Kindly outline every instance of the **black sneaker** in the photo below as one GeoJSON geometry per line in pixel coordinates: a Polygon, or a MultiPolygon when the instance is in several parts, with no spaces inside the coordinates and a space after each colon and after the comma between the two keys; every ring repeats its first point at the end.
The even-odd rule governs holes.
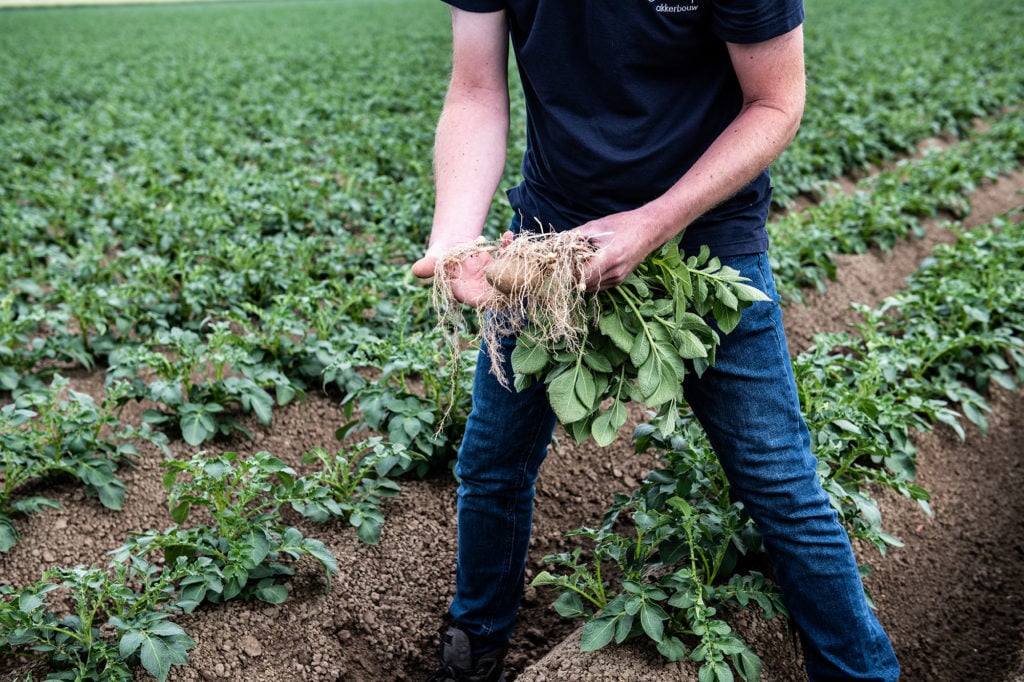
{"type": "Polygon", "coordinates": [[[483,654],[474,660],[468,634],[451,625],[442,635],[439,648],[440,668],[429,677],[426,682],[505,682],[503,671],[504,647],[483,654]]]}

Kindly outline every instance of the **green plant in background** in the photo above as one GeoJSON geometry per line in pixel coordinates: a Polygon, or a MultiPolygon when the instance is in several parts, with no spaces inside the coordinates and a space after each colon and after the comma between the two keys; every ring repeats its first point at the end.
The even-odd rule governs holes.
{"type": "Polygon", "coordinates": [[[320,382],[325,387],[334,382],[334,377],[328,375],[326,369],[340,357],[346,356],[375,336],[367,317],[374,316],[373,295],[367,285],[355,286],[348,282],[329,280],[315,283],[304,289],[275,296],[271,303],[262,307],[249,303],[243,303],[244,316],[236,316],[234,320],[252,340],[264,364],[277,363],[283,373],[294,381],[303,383],[320,382]]]}
{"type": "Polygon", "coordinates": [[[48,388],[20,393],[14,402],[0,408],[0,509],[0,551],[6,551],[19,539],[13,521],[17,514],[37,513],[47,508],[60,508],[59,503],[44,496],[16,497],[16,492],[31,482],[63,476],[79,481],[108,509],[119,510],[123,507],[125,484],[115,475],[120,465],[138,456],[135,441],[147,441],[165,449],[166,438],[144,426],[140,428],[121,424],[115,414],[121,395],[116,391],[109,393],[99,405],[91,396],[70,389],[67,378],[56,375],[48,388]]]}
{"type": "Polygon", "coordinates": [[[148,410],[143,417],[148,424],[159,425],[176,420],[184,440],[191,445],[198,445],[220,434],[225,435],[237,430],[251,436],[251,432],[230,412],[232,407],[254,414],[264,426],[270,426],[274,404],[284,405],[301,393],[301,386],[284,376],[274,364],[262,364],[262,354],[251,344],[252,338],[235,335],[229,322],[212,323],[207,335],[179,328],[158,332],[153,339],[142,345],[120,347],[111,354],[108,385],[127,382],[129,387],[121,390],[122,400],[146,399],[155,401],[171,409],[171,414],[160,410],[148,410]],[[148,382],[143,377],[151,373],[158,377],[148,382]],[[273,387],[275,397],[267,391],[273,387]]]}
{"type": "Polygon", "coordinates": [[[139,665],[159,680],[165,680],[172,665],[185,664],[188,651],[195,643],[172,618],[179,613],[192,611],[196,603],[179,598],[174,583],[191,573],[192,569],[184,560],[162,569],[133,556],[125,563],[114,563],[107,569],[83,567],[49,569],[38,582],[19,589],[0,585],[0,654],[44,661],[51,670],[45,680],[86,680],[98,682],[125,682],[133,677],[132,667],[139,665]],[[71,612],[61,617],[54,602],[65,597],[71,600],[71,612]]]}
{"type": "Polygon", "coordinates": [[[59,363],[72,362],[85,367],[92,367],[92,358],[83,346],[80,337],[66,332],[67,316],[65,311],[49,310],[35,302],[43,296],[43,290],[34,282],[23,279],[10,282],[7,293],[0,299],[0,391],[38,390],[45,386],[44,381],[59,371],[59,363]]]}
{"type": "Polygon", "coordinates": [[[452,460],[468,414],[473,370],[475,366],[475,351],[464,351],[455,361],[453,370],[442,347],[443,339],[435,328],[420,332],[407,332],[402,330],[376,344],[376,352],[383,354],[374,364],[380,364],[380,373],[372,382],[353,373],[353,358],[345,358],[335,364],[335,371],[348,373],[354,377],[348,382],[352,389],[343,401],[347,416],[359,418],[360,426],[385,435],[392,444],[401,446],[418,455],[411,463],[417,474],[423,475],[432,468],[452,460]]]}
{"type": "Polygon", "coordinates": [[[1024,315],[1016,303],[1024,292],[1021,232],[1019,224],[1000,217],[992,225],[961,233],[957,244],[937,246],[933,257],[909,279],[907,288],[875,309],[854,306],[863,318],[853,333],[817,334],[814,347],[794,359],[794,368],[826,491],[853,535],[871,542],[884,554],[886,545],[899,545],[898,540],[882,530],[881,516],[868,488],[879,483],[917,501],[927,513],[929,494],[914,482],[917,464],[912,431],[926,431],[940,422],[965,439],[964,418],[984,433],[989,409],[982,392],[994,384],[1013,391],[1024,378],[1024,315]]]}
{"type": "Polygon", "coordinates": [[[967,198],[979,184],[1016,168],[1024,157],[1024,117],[1017,112],[997,118],[986,132],[973,132],[963,143],[942,151],[931,150],[921,157],[902,161],[893,168],[863,179],[853,194],[836,194],[805,210],[784,214],[769,225],[773,245],[769,254],[783,299],[803,301],[802,288],[813,287],[824,293],[828,279],[835,279],[837,254],[862,253],[871,247],[890,251],[896,242],[913,234],[920,236],[922,228],[920,219],[946,211],[962,216],[971,211],[967,198]]]}
{"type": "Polygon", "coordinates": [[[338,572],[336,559],[320,540],[304,537],[297,528],[287,525],[280,514],[280,507],[290,501],[297,472],[269,453],[261,452],[245,457],[233,451],[217,456],[198,453],[188,460],[165,462],[164,486],[169,492],[168,505],[176,525],[162,532],[146,532],[135,534],[116,551],[115,558],[122,561],[133,555],[145,557],[151,552],[161,552],[167,564],[175,564],[179,557],[185,557],[196,572],[181,581],[180,588],[185,599],[199,603],[206,601],[216,603],[235,598],[254,598],[270,603],[282,603],[287,597],[287,588],[278,581],[295,573],[289,563],[307,556],[320,563],[330,586],[330,578],[338,572]],[[188,527],[183,525],[195,508],[209,516],[209,523],[188,527]]]}
{"type": "Polygon", "coordinates": [[[916,474],[916,450],[911,437],[912,430],[925,431],[935,422],[943,422],[960,429],[956,414],[943,401],[924,398],[927,392],[923,384],[903,376],[902,357],[883,353],[865,353],[862,339],[846,333],[816,335],[813,349],[794,358],[794,373],[809,429],[822,483],[842,521],[853,536],[870,542],[884,555],[887,547],[903,545],[898,539],[883,530],[881,514],[870,490],[871,485],[882,485],[918,502],[926,513],[930,513],[928,492],[913,482],[916,474]]]}
{"type": "MultiPolygon", "coordinates": [[[[293,507],[304,516],[320,522],[333,518],[344,519],[355,528],[361,541],[373,545],[378,544],[384,517],[379,507],[383,499],[398,496],[401,487],[389,476],[410,470],[415,461],[424,459],[423,455],[415,453],[402,444],[376,437],[371,437],[331,454],[321,447],[303,454],[302,463],[319,465],[315,471],[298,479],[291,494],[293,507]]],[[[337,431],[339,440],[357,423],[351,422],[337,431]]]]}

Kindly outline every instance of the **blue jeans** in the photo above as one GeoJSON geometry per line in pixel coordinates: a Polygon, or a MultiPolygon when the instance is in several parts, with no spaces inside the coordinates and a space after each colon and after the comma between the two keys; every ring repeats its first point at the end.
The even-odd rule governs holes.
{"type": "MultiPolygon", "coordinates": [[[[684,383],[686,399],[706,431],[734,491],[761,529],[786,606],[801,637],[810,680],[897,680],[900,670],[890,642],[867,603],[849,539],[818,480],[807,428],[801,414],[775,287],[765,253],[721,259],[774,299],[746,308],[736,329],[722,338],[715,365],[700,378],[690,373],[684,383]]],[[[534,485],[556,422],[540,383],[519,393],[502,387],[492,376],[487,352],[480,353],[473,391],[473,403],[455,472],[461,481],[458,491],[458,558],[452,616],[482,650],[503,645],[511,635],[523,589],[525,563],[531,531],[534,485]]],[[[509,357],[515,341],[503,340],[505,376],[511,376],[509,357]]]]}

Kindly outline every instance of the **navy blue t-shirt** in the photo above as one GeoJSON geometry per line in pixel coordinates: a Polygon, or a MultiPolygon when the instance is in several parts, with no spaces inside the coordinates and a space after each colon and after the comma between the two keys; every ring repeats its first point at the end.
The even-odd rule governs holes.
{"type": "MultiPolygon", "coordinates": [[[[525,94],[527,113],[527,145],[522,166],[522,183],[508,191],[509,201],[529,226],[536,219],[561,231],[618,211],[633,209],[661,195],[679,179],[739,112],[743,98],[724,42],[753,43],[776,37],[798,26],[804,19],[802,0],[444,0],[457,8],[478,12],[507,10],[511,39],[525,94]]],[[[744,189],[694,222],[684,233],[682,245],[688,253],[707,243],[717,256],[763,252],[769,244],[765,227],[772,192],[767,169],[744,189]]]]}

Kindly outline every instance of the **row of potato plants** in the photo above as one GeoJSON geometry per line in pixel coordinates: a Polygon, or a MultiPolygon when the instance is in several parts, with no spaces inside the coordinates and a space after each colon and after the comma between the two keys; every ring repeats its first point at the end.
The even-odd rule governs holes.
{"type": "MultiPolygon", "coordinates": [[[[901,541],[885,530],[875,496],[884,487],[916,501],[929,514],[929,493],[914,482],[917,463],[913,435],[944,423],[965,439],[964,417],[984,434],[988,407],[984,394],[993,385],[1014,391],[1024,379],[1024,225],[1020,212],[971,231],[959,231],[956,244],[939,246],[925,264],[909,278],[907,288],[873,309],[856,305],[863,318],[851,332],[818,334],[811,349],[794,358],[794,371],[823,485],[850,536],[876,547],[884,558],[888,546],[901,546],[901,541]]],[[[550,568],[537,575],[532,584],[553,586],[558,594],[554,607],[565,617],[583,617],[582,649],[591,650],[637,637],[649,637],[668,660],[688,658],[701,663],[701,680],[760,679],[760,660],[725,620],[729,608],[756,608],[768,619],[787,613],[773,585],[758,568],[764,564],[758,531],[741,505],[730,496],[730,486],[693,416],[682,413],[677,430],[667,436],[649,424],[640,425],[633,436],[637,450],[657,449],[664,464],[630,495],[619,495],[598,528],[584,527],[569,534],[588,540],[587,555],[580,549],[543,558],[550,568]]]]}
{"type": "Polygon", "coordinates": [[[329,590],[332,576],[338,573],[337,559],[321,540],[305,536],[299,528],[286,522],[281,510],[287,506],[316,523],[342,518],[355,527],[362,541],[377,543],[383,518],[378,507],[383,498],[396,496],[399,487],[389,476],[395,469],[407,470],[415,455],[377,436],[333,453],[317,448],[303,455],[302,463],[316,466],[304,476],[269,452],[208,454],[202,451],[185,460],[168,459],[163,463],[170,516],[174,524],[165,530],[133,532],[113,551],[108,566],[49,567],[37,582],[18,588],[0,584],[0,656],[31,659],[45,665],[48,680],[122,681],[132,678],[134,668],[140,666],[157,679],[165,680],[173,665],[183,665],[194,642],[174,619],[206,603],[214,604],[233,599],[256,599],[276,605],[288,599],[286,583],[298,561],[307,556],[321,567],[329,590]],[[193,511],[205,522],[188,524],[193,511]]]}
{"type": "Polygon", "coordinates": [[[832,180],[851,171],[863,170],[911,153],[921,141],[946,134],[963,137],[977,120],[1020,105],[1024,80],[1003,67],[1024,45],[1024,37],[990,29],[996,25],[1020,26],[1024,20],[1024,8],[1011,2],[857,3],[806,2],[808,98],[800,135],[775,165],[775,200],[785,206],[798,195],[826,192],[832,180]],[[969,32],[968,43],[958,47],[949,46],[948,35],[969,32]]]}
{"type": "Polygon", "coordinates": [[[836,276],[835,255],[863,253],[872,247],[889,252],[897,242],[912,236],[921,237],[924,230],[922,219],[945,213],[961,218],[970,213],[969,197],[978,187],[1018,168],[1024,156],[1024,114],[1015,110],[991,120],[985,131],[970,131],[962,142],[943,149],[933,149],[916,158],[902,160],[891,168],[871,175],[858,183],[854,191],[848,194],[833,192],[828,199],[803,211],[788,213],[773,221],[769,228],[772,239],[771,259],[783,297],[792,301],[803,301],[802,290],[813,289],[824,292],[829,281],[836,276]]]}
{"type": "Polygon", "coordinates": [[[166,436],[145,426],[138,428],[121,423],[115,412],[116,394],[110,394],[99,403],[89,395],[71,390],[67,379],[57,375],[48,387],[20,395],[16,400],[0,409],[0,473],[4,474],[0,482],[0,553],[8,550],[20,539],[15,525],[18,517],[60,507],[57,501],[43,495],[23,495],[23,491],[58,477],[79,481],[109,509],[118,510],[123,508],[125,485],[117,476],[118,466],[138,456],[137,442],[148,441],[166,450],[166,436]]]}
{"type": "MultiPolygon", "coordinates": [[[[119,576],[140,577],[123,566],[137,566],[161,587],[162,601],[140,596],[131,597],[132,603],[158,604],[163,615],[190,610],[203,600],[214,601],[247,595],[270,601],[285,599],[286,591],[276,580],[291,573],[280,557],[316,556],[330,575],[333,558],[323,545],[281,522],[278,510],[285,503],[316,520],[347,516],[365,541],[376,541],[382,519],[376,506],[382,497],[397,493],[397,485],[387,477],[394,471],[408,472],[420,458],[400,443],[429,432],[438,415],[425,407],[421,396],[401,395],[412,377],[423,377],[428,365],[416,354],[424,349],[405,342],[399,346],[410,352],[392,357],[391,368],[374,384],[376,401],[406,401],[419,424],[416,428],[404,426],[387,441],[376,439],[361,454],[374,456],[347,458],[341,452],[317,474],[303,477],[266,452],[243,460],[231,452],[215,458],[199,455],[186,462],[169,461],[167,483],[175,528],[164,532],[142,533],[127,540],[108,569],[53,569],[37,584],[25,589],[40,598],[58,584],[75,591],[86,583],[117,588],[119,576]],[[213,526],[183,527],[193,506],[208,506],[214,518],[213,526]],[[148,557],[154,552],[163,552],[166,569],[157,569],[148,557]],[[341,501],[331,491],[347,484],[348,496],[341,501]],[[182,471],[192,488],[175,487],[182,471]],[[389,376],[398,377],[391,387],[400,394],[389,394],[389,376]],[[162,570],[173,571],[173,578],[162,575],[162,570]]],[[[717,588],[725,602],[758,603],[768,615],[785,611],[761,573],[730,574],[740,553],[757,546],[756,531],[735,504],[716,511],[714,503],[727,499],[728,488],[708,448],[700,440],[695,425],[684,419],[672,435],[646,424],[637,431],[638,447],[655,446],[682,457],[679,464],[654,475],[642,492],[617,501],[603,529],[579,531],[602,546],[610,542],[619,548],[598,550],[596,554],[628,563],[637,576],[649,574],[646,559],[655,555],[661,564],[684,549],[678,538],[665,540],[680,530],[660,521],[658,507],[671,506],[691,543],[709,529],[730,529],[713,553],[699,557],[706,572],[704,587],[710,591],[716,578],[724,582],[717,588]],[[610,532],[610,524],[623,510],[630,511],[646,539],[645,551],[610,532]],[[687,489],[694,499],[667,499],[687,489]],[[696,491],[708,485],[714,494],[696,491]],[[662,540],[674,549],[664,553],[662,540]]],[[[882,529],[876,506],[864,490],[868,483],[886,484],[926,505],[927,493],[913,484],[913,449],[905,430],[912,426],[922,429],[938,419],[959,429],[955,412],[941,404],[942,397],[897,396],[881,411],[872,390],[863,391],[865,368],[855,365],[846,375],[860,377],[857,395],[871,397],[874,411],[864,419],[836,396],[837,375],[825,373],[843,365],[829,353],[833,347],[852,349],[855,341],[843,337],[827,345],[820,338],[815,353],[800,356],[796,363],[806,404],[830,407],[824,416],[809,417],[819,450],[847,453],[831,475],[823,470],[827,487],[852,534],[875,544],[883,553],[887,544],[899,543],[882,529]],[[816,390],[804,377],[817,378],[816,390]],[[876,461],[862,462],[867,451],[876,461]],[[865,434],[859,443],[851,436],[865,434]],[[864,443],[874,437],[871,448],[864,443]]],[[[23,651],[30,642],[48,654],[49,663],[99,675],[104,670],[116,671],[109,640],[68,636],[76,621],[59,621],[45,603],[18,592],[8,600],[9,651],[23,651]],[[41,633],[60,639],[63,644],[40,643],[41,633]]],[[[170,665],[183,662],[191,640],[174,625],[139,611],[131,622],[110,610],[108,625],[128,642],[118,646],[117,661],[141,664],[158,677],[166,675],[170,665]]],[[[691,619],[692,633],[720,641],[694,650],[715,670],[720,670],[719,655],[735,655],[740,672],[756,670],[756,659],[713,619],[705,627],[691,619]]],[[[943,396],[957,396],[965,415],[983,426],[985,404],[979,393],[946,385],[943,396]]],[[[4,411],[21,419],[17,427],[33,416],[30,409],[49,401],[37,391],[25,391],[4,411]]],[[[607,588],[581,564],[579,554],[548,558],[574,570],[573,577],[604,593],[607,588]]],[[[613,620],[616,639],[638,634],[630,620],[637,612],[613,620]]],[[[878,346],[886,328],[871,319],[862,332],[878,346]]],[[[985,375],[1008,387],[1014,385],[1006,363],[985,375]]],[[[642,584],[626,580],[627,590],[640,595],[638,604],[654,603],[642,584]]],[[[565,614],[579,611],[571,590],[557,602],[565,614]]],[[[663,646],[670,656],[679,655],[678,643],[661,628],[663,646]]],[[[979,301],[969,309],[980,320],[991,301],[979,301]]],[[[927,177],[938,177],[925,160],[912,164],[927,177]]],[[[310,453],[306,462],[327,464],[326,452],[310,453]]],[[[886,382],[897,376],[892,363],[883,363],[886,382]]],[[[91,404],[89,397],[67,391],[76,404],[91,404]]],[[[992,135],[980,141],[989,145],[993,139],[1014,141],[1013,135],[992,135]]],[[[994,157],[970,152],[962,156],[988,162],[994,157]]],[[[981,248],[974,259],[959,258],[972,268],[985,251],[981,248]]],[[[65,383],[58,377],[50,392],[64,391],[65,383]]],[[[916,177],[912,171],[897,170],[905,182],[916,177]]],[[[997,363],[999,350],[988,352],[986,362],[997,363]]],[[[67,411],[58,418],[62,424],[74,424],[67,411]]],[[[102,443],[95,452],[110,453],[111,443],[102,443]]],[[[388,412],[383,404],[368,410],[371,414],[388,412]]],[[[709,606],[693,613],[710,619],[709,606]]],[[[659,626],[648,624],[647,635],[657,634],[659,626]]],[[[545,578],[564,587],[566,578],[545,578]]],[[[616,606],[607,602],[604,613],[615,613],[616,606]]],[[[920,208],[923,199],[916,196],[912,203],[920,208]]],[[[640,615],[642,624],[655,610],[640,615]]],[[[80,605],[89,595],[77,594],[80,605]]],[[[24,429],[8,429],[8,433],[24,433],[24,429]]],[[[698,564],[691,550],[691,568],[698,564]]],[[[90,420],[112,423],[109,417],[90,420]]],[[[843,221],[834,224],[841,235],[843,221]]],[[[960,368],[953,378],[968,373],[960,368]]],[[[686,587],[679,582],[676,594],[686,587]]]]}
{"type": "MultiPolygon", "coordinates": [[[[354,2],[239,5],[0,14],[0,80],[0,216],[9,239],[0,251],[7,289],[0,303],[0,388],[12,397],[4,415],[11,471],[32,473],[5,477],[5,518],[48,508],[53,500],[14,494],[57,471],[79,479],[109,507],[121,504],[116,468],[135,456],[131,442],[180,436],[189,445],[210,444],[226,433],[268,425],[275,407],[325,387],[346,403],[358,425],[389,436],[339,453],[347,465],[331,465],[325,453],[308,455],[320,474],[298,477],[268,456],[253,457],[252,467],[229,454],[193,460],[168,481],[177,534],[137,536],[109,569],[53,569],[48,581],[78,593],[78,613],[62,625],[40,594],[16,598],[24,627],[53,635],[38,653],[73,668],[139,663],[158,676],[186,655],[188,636],[145,612],[192,609],[196,598],[225,599],[251,577],[256,598],[281,599],[278,565],[309,538],[294,537],[275,515],[280,504],[297,505],[314,518],[344,512],[370,542],[381,521],[373,497],[394,492],[390,476],[411,469],[421,474],[451,456],[468,400],[462,375],[452,396],[424,290],[404,275],[424,238],[430,202],[429,153],[447,60],[447,22],[439,4],[354,2]],[[233,479],[260,511],[220,510],[247,523],[216,530],[184,529],[191,508],[202,506],[203,493],[177,487],[190,479],[220,491],[233,479]],[[60,367],[107,369],[108,395],[95,402],[62,386],[60,367]],[[106,647],[88,590],[111,591],[110,626],[121,635],[116,651],[92,660],[91,646],[106,647]],[[369,486],[350,499],[366,506],[350,511],[324,493],[316,475],[369,486]],[[137,428],[114,419],[124,401],[141,399],[158,404],[137,428]],[[162,573],[138,551],[167,549],[188,574],[162,573]],[[256,491],[269,480],[305,496],[266,502],[256,491]],[[51,453],[57,463],[23,462],[25,452],[51,453]],[[454,400],[446,431],[434,428],[454,400]],[[188,580],[189,599],[172,587],[188,580]]],[[[808,1],[811,112],[796,143],[777,165],[776,199],[782,204],[799,191],[820,191],[836,174],[900,154],[925,136],[965,132],[975,116],[992,114],[1021,98],[1015,32],[994,43],[978,16],[995,12],[1009,26],[1021,15],[1017,3],[908,3],[894,13],[887,3],[860,3],[861,17],[888,8],[873,30],[893,31],[876,44],[901,52],[889,59],[849,59],[864,44],[841,2],[808,1]],[[936,42],[915,28],[925,10],[937,32],[952,26],[965,40],[936,42]],[[816,114],[841,113],[840,122],[816,114]]],[[[15,541],[14,523],[0,519],[0,536],[15,541]]],[[[489,230],[501,230],[503,208],[490,219],[489,230]]]]}

